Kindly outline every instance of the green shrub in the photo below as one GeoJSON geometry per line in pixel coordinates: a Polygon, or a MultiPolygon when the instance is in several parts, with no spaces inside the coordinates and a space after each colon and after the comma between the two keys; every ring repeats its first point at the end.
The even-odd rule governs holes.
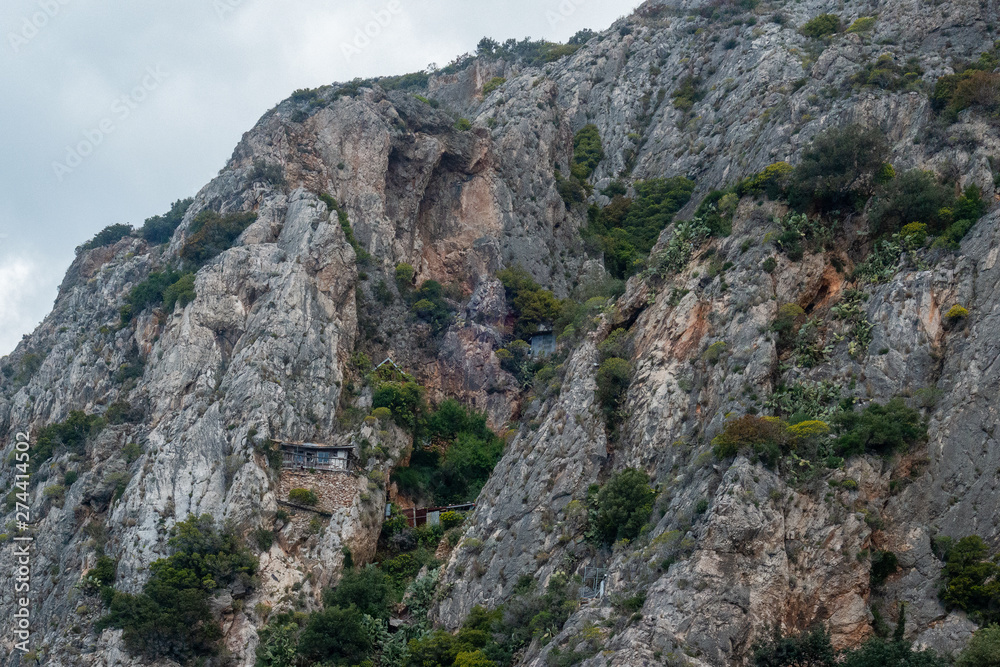
{"type": "Polygon", "coordinates": [[[715,365],[720,360],[727,349],[727,344],[723,341],[717,341],[709,346],[702,355],[702,359],[711,365],[715,365]]]}
{"type": "Polygon", "coordinates": [[[746,453],[755,457],[770,467],[776,466],[791,444],[791,438],[786,424],[777,417],[762,417],[754,415],[744,415],[726,422],[723,431],[712,440],[713,452],[717,458],[724,459],[732,457],[740,453],[746,453]]]}
{"type": "Polygon", "coordinates": [[[928,225],[931,230],[939,232],[951,221],[942,216],[942,210],[951,208],[955,200],[953,189],[940,183],[932,172],[915,169],[903,173],[890,181],[876,197],[869,216],[873,231],[877,234],[890,234],[898,231],[908,223],[921,222],[928,225]]]}
{"type": "Polygon", "coordinates": [[[294,503],[309,506],[314,506],[318,504],[319,500],[318,495],[312,489],[298,488],[294,488],[290,490],[288,495],[289,501],[294,503]]]}
{"type": "Polygon", "coordinates": [[[977,621],[984,623],[994,623],[1000,620],[1000,582],[998,578],[1000,567],[990,556],[988,547],[979,535],[971,535],[949,544],[944,555],[945,565],[942,571],[942,586],[940,594],[941,599],[947,609],[958,608],[964,610],[977,621]]]}
{"type": "Polygon", "coordinates": [[[424,388],[411,380],[404,382],[385,382],[378,385],[373,394],[373,408],[377,409],[383,407],[388,408],[391,412],[395,423],[401,427],[412,431],[416,429],[426,410],[424,399],[424,388]]]}
{"type": "Polygon", "coordinates": [[[736,195],[741,196],[749,196],[764,194],[772,200],[777,199],[785,195],[789,186],[795,169],[787,162],[781,161],[770,165],[763,170],[739,182],[736,188],[736,195]]]}
{"type": "Polygon", "coordinates": [[[283,168],[278,164],[266,162],[264,159],[255,159],[249,175],[249,179],[251,183],[260,182],[274,186],[281,187],[285,185],[286,181],[283,168]]]}
{"type": "Polygon", "coordinates": [[[955,663],[955,667],[994,667],[1000,663],[1000,627],[994,624],[981,628],[975,632],[970,642],[960,655],[955,663]]]}
{"type": "Polygon", "coordinates": [[[617,415],[624,400],[626,393],[631,381],[632,367],[627,360],[615,357],[604,360],[598,370],[596,380],[596,397],[606,416],[610,419],[617,415]]]}
{"type": "Polygon", "coordinates": [[[95,625],[98,632],[108,627],[122,629],[125,644],[132,653],[153,659],[168,658],[180,662],[214,653],[223,632],[210,611],[210,597],[221,588],[231,587],[234,595],[244,595],[252,585],[258,562],[241,544],[233,531],[217,529],[211,516],[206,514],[199,517],[191,516],[173,528],[168,544],[173,553],[169,557],[157,560],[150,566],[151,576],[139,595],[116,592],[111,593],[109,613],[95,625]]]}
{"type": "Polygon", "coordinates": [[[832,14],[821,14],[808,21],[800,27],[800,31],[803,35],[814,38],[820,38],[840,32],[842,28],[840,18],[832,14]]]}
{"type": "Polygon", "coordinates": [[[606,208],[600,210],[595,206],[590,209],[588,226],[582,231],[585,240],[597,246],[604,254],[605,267],[615,278],[624,279],[641,269],[645,259],[663,230],[673,219],[674,214],[689,202],[694,186],[694,182],[681,176],[668,179],[652,179],[634,184],[638,195],[634,201],[617,194],[606,208]]]}
{"type": "Polygon", "coordinates": [[[324,662],[337,665],[352,665],[362,662],[374,649],[373,639],[361,623],[362,618],[357,609],[349,608],[332,607],[311,614],[308,623],[299,637],[298,654],[315,663],[324,662]]]}
{"type": "Polygon", "coordinates": [[[163,292],[163,308],[165,312],[172,313],[177,305],[183,308],[196,299],[195,285],[195,273],[188,272],[181,275],[179,279],[167,287],[163,292]]]}
{"type": "Polygon", "coordinates": [[[390,576],[378,568],[370,565],[360,569],[345,569],[340,581],[336,587],[324,591],[323,600],[326,607],[356,608],[359,614],[366,614],[374,618],[386,620],[390,617],[390,606],[394,600],[393,584],[390,576]]]}
{"type": "Polygon", "coordinates": [[[767,257],[762,264],[762,268],[766,273],[770,274],[774,272],[777,267],[777,260],[773,257],[767,257]]]}
{"type": "Polygon", "coordinates": [[[259,643],[256,649],[256,660],[255,667],[291,667],[294,663],[297,655],[298,637],[298,626],[292,623],[273,622],[258,631],[259,643]]]}
{"type": "Polygon", "coordinates": [[[591,175],[603,158],[604,153],[598,128],[592,124],[588,124],[575,134],[574,141],[574,155],[571,170],[572,175],[582,181],[586,181],[591,175]]]}
{"type": "Polygon", "coordinates": [[[117,567],[118,561],[110,556],[103,555],[98,557],[97,561],[94,567],[88,571],[88,577],[93,577],[101,586],[110,586],[114,584],[116,577],[117,567]]]}
{"type": "Polygon", "coordinates": [[[783,348],[788,347],[794,340],[797,333],[805,318],[805,312],[798,304],[790,303],[783,305],[779,308],[775,319],[771,326],[771,331],[775,332],[778,336],[778,347],[783,348]]]}
{"type": "Polygon", "coordinates": [[[441,525],[444,530],[448,530],[462,525],[465,520],[465,516],[459,512],[451,511],[445,511],[440,516],[441,525]]]}
{"type": "Polygon", "coordinates": [[[503,270],[496,275],[504,285],[507,297],[516,318],[515,335],[522,340],[529,340],[538,330],[540,325],[545,324],[553,325],[562,313],[564,305],[552,292],[541,288],[526,270],[519,266],[514,266],[503,270]]]}
{"type": "Polygon", "coordinates": [[[483,96],[486,97],[506,83],[506,78],[497,76],[493,78],[484,85],[482,91],[483,96]]]}
{"type": "Polygon", "coordinates": [[[902,398],[895,398],[884,405],[873,403],[865,408],[862,412],[846,411],[839,413],[834,420],[841,434],[836,443],[837,452],[842,456],[867,453],[886,455],[899,451],[904,451],[925,438],[927,434],[927,427],[922,423],[919,411],[907,407],[902,398]]]}
{"type": "Polygon", "coordinates": [[[130,465],[137,460],[143,453],[142,447],[136,443],[132,442],[125,445],[122,451],[126,458],[126,463],[130,465]]]}
{"type": "Polygon", "coordinates": [[[876,18],[872,16],[863,16],[855,20],[846,31],[849,33],[864,33],[871,32],[874,28],[876,22],[876,18]]]}
{"type": "Polygon", "coordinates": [[[110,225],[101,230],[94,238],[77,248],[77,254],[89,250],[101,247],[113,245],[122,239],[131,236],[134,230],[131,225],[118,223],[110,225]]]}
{"type": "Polygon", "coordinates": [[[169,268],[162,272],[153,272],[142,282],[134,286],[130,291],[126,305],[121,308],[120,313],[121,321],[123,325],[127,324],[147,307],[162,305],[166,312],[172,312],[177,302],[183,307],[195,299],[196,295],[194,288],[195,274],[190,272],[181,273],[173,269],[169,268]]]}
{"type": "Polygon", "coordinates": [[[415,274],[415,270],[413,266],[407,263],[400,263],[395,268],[395,279],[401,290],[409,289],[412,285],[415,274]]]}
{"type": "Polygon", "coordinates": [[[832,128],[818,135],[806,149],[793,177],[789,192],[789,202],[800,210],[810,207],[823,212],[859,210],[872,193],[875,185],[875,178],[888,156],[888,143],[882,131],[877,128],[866,129],[858,125],[849,125],[839,128],[832,128]]]}
{"type": "Polygon", "coordinates": [[[273,544],[275,536],[273,531],[263,527],[258,527],[251,533],[251,537],[261,552],[265,552],[269,550],[273,544]]]}
{"type": "Polygon", "coordinates": [[[397,588],[401,588],[405,581],[414,577],[420,570],[423,564],[413,553],[402,553],[392,558],[385,560],[380,564],[380,568],[390,577],[397,588]]]}
{"type": "Polygon", "coordinates": [[[79,476],[76,470],[69,470],[64,474],[63,481],[63,485],[67,488],[71,487],[77,480],[79,476]]]}
{"type": "Polygon", "coordinates": [[[727,190],[712,190],[702,201],[695,213],[695,217],[701,220],[704,225],[710,230],[712,236],[721,237],[728,236],[732,230],[732,221],[740,198],[734,193],[727,190]]]}
{"type": "Polygon", "coordinates": [[[960,305],[956,304],[951,307],[947,312],[945,316],[948,320],[953,322],[967,317],[969,313],[968,309],[960,305]]]}
{"type": "Polygon", "coordinates": [[[783,637],[777,629],[772,639],[765,642],[759,642],[754,646],[753,663],[755,667],[789,667],[800,665],[814,667],[832,667],[836,662],[836,653],[832,647],[829,636],[824,627],[817,624],[809,631],[796,636],[783,637]]]}
{"type": "Polygon", "coordinates": [[[49,459],[55,453],[63,449],[82,454],[87,443],[90,439],[95,437],[106,427],[106,421],[98,415],[88,415],[82,411],[72,411],[65,421],[44,426],[38,433],[34,445],[31,450],[31,463],[32,471],[36,471],[41,464],[49,459]]]}
{"type": "Polygon", "coordinates": [[[683,111],[689,111],[693,108],[694,104],[704,98],[705,93],[700,86],[701,82],[699,78],[688,76],[683,79],[675,90],[672,95],[673,103],[674,107],[683,111]]]}
{"type": "Polygon", "coordinates": [[[612,331],[598,346],[598,351],[600,362],[614,357],[623,358],[631,358],[632,338],[628,331],[622,328],[619,328],[612,331]]]}
{"type": "Polygon", "coordinates": [[[953,115],[966,109],[972,108],[993,116],[1000,111],[1000,74],[971,68],[952,75],[946,75],[938,79],[932,98],[932,105],[939,110],[945,110],[953,115]]]}
{"type": "Polygon", "coordinates": [[[462,132],[470,131],[472,128],[472,124],[468,119],[464,118],[460,118],[454,123],[454,128],[459,131],[462,132]]]}
{"type": "Polygon", "coordinates": [[[174,232],[181,223],[187,211],[193,202],[192,198],[175,201],[168,212],[161,216],[154,216],[146,219],[143,227],[138,230],[139,235],[150,244],[160,244],[167,243],[172,237],[174,232]]]}
{"type": "Polygon", "coordinates": [[[898,570],[898,558],[893,552],[884,550],[877,550],[871,555],[870,584],[873,589],[880,588],[887,578],[898,570]]]}
{"type": "Polygon", "coordinates": [[[754,647],[753,662],[754,667],[844,667],[944,667],[947,663],[930,650],[914,651],[910,643],[902,639],[904,627],[902,611],[899,622],[891,640],[873,637],[856,649],[846,649],[838,653],[832,648],[829,635],[823,627],[817,626],[808,632],[795,636],[783,637],[777,629],[770,640],[756,643],[754,647]]]}
{"type": "Polygon", "coordinates": [[[588,492],[589,516],[589,525],[588,532],[595,541],[605,544],[610,544],[623,539],[631,540],[636,538],[649,520],[656,495],[649,483],[649,478],[645,473],[630,467],[614,475],[602,486],[593,485],[588,492]]]}
{"type": "Polygon", "coordinates": [[[453,318],[454,309],[445,298],[443,294],[444,288],[440,283],[434,280],[428,280],[423,283],[415,295],[416,300],[412,307],[414,314],[420,319],[430,323],[434,335],[439,334],[449,326],[453,318]]]}
{"type": "Polygon", "coordinates": [[[257,220],[257,215],[251,212],[230,214],[223,216],[209,208],[196,215],[188,231],[188,235],[180,252],[181,258],[195,266],[201,266],[231,247],[245,230],[257,220]]]}

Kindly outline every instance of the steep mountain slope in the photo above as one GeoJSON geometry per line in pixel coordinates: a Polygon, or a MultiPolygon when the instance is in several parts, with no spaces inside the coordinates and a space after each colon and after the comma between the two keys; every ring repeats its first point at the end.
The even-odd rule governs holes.
{"type": "MultiPolygon", "coordinates": [[[[389,474],[409,461],[414,434],[372,416],[371,363],[389,357],[427,389],[433,403],[452,396],[484,412],[509,441],[454,549],[438,552],[446,562],[429,616],[446,629],[458,629],[477,605],[494,608],[524,589],[525,574],[542,588],[562,574],[604,580],[605,595],[573,607],[566,623],[538,636],[515,656],[515,664],[547,665],[576,650],[581,665],[740,663],[775,624],[793,634],[822,622],[837,647],[855,646],[873,633],[873,607],[892,622],[899,602],[907,602],[907,638],[945,653],[962,649],[976,624],[938,602],[941,561],[931,539],[979,534],[992,546],[998,540],[997,454],[999,214],[986,213],[956,250],[897,250],[884,277],[872,281],[851,276],[874,250],[866,212],[827,213],[839,226],[826,244],[796,258],[775,249],[788,205],[748,193],[733,208],[731,234],[697,243],[679,270],[635,274],[617,301],[594,310],[591,329],[562,343],[565,360],[550,381],[526,391],[497,352],[511,341],[510,306],[497,272],[517,264],[562,298],[603,280],[600,258],[582,239],[589,207],[563,199],[578,130],[595,125],[603,147],[589,202],[607,207],[616,188],[659,177],[688,176],[696,189],[677,219],[689,219],[704,196],[782,161],[795,165],[821,130],[857,123],[882,129],[895,173],[924,168],[996,200],[992,158],[1000,153],[1000,134],[989,116],[974,108],[946,120],[930,103],[935,81],[992,49],[998,9],[994,1],[847,3],[807,0],[790,4],[650,2],[565,57],[540,66],[486,55],[430,77],[425,90],[394,90],[387,80],[301,92],[269,112],[244,138],[219,176],[197,194],[169,242],[161,245],[133,236],[81,252],[69,271],[51,315],[1,364],[0,425],[5,458],[14,452],[14,433],[64,422],[77,410],[109,422],[33,465],[33,647],[47,665],[149,664],[126,649],[120,629],[93,630],[103,605],[80,581],[104,552],[117,558],[116,589],[139,593],[154,561],[169,554],[169,528],[193,513],[229,520],[242,537],[273,528],[276,540],[261,546],[256,587],[223,595],[213,603],[227,649],[237,664],[250,664],[270,609],[315,609],[349,553],[359,563],[375,558],[386,500],[397,495],[389,474]],[[928,421],[927,440],[902,456],[862,455],[797,476],[746,456],[714,458],[711,442],[736,415],[784,411],[775,402],[792,386],[835,388],[829,406],[853,397],[862,406],[908,396],[928,421]],[[354,444],[363,455],[358,473],[325,488],[319,510],[278,517],[290,487],[303,481],[272,465],[266,439],[354,444]],[[602,548],[586,537],[588,488],[629,467],[649,473],[659,491],[650,525],[633,541],[602,548]],[[604,339],[619,327],[629,331],[632,375],[617,426],[610,428],[595,390],[604,339]],[[181,264],[196,271],[190,304],[119,312],[151,275],[181,264]],[[810,363],[799,363],[772,327],[786,304],[794,304],[822,330],[810,363]],[[257,215],[230,247],[192,264],[207,212],[257,215]],[[406,295],[428,279],[440,282],[457,314],[442,330],[412,314],[406,295]],[[848,27],[861,17],[877,17],[868,29],[807,38],[798,27],[829,11],[848,27]],[[874,553],[893,553],[899,568],[873,587],[874,553]],[[869,323],[862,345],[853,327],[869,323]],[[968,316],[946,317],[957,303],[968,316]]],[[[659,236],[652,256],[663,256],[679,233],[673,224],[659,236]]],[[[14,613],[14,592],[1,591],[0,617],[14,613]]],[[[7,665],[25,662],[6,635],[7,665]]],[[[13,551],[3,549],[0,565],[14,569],[13,551]]],[[[13,489],[15,468],[0,476],[13,489]]]]}

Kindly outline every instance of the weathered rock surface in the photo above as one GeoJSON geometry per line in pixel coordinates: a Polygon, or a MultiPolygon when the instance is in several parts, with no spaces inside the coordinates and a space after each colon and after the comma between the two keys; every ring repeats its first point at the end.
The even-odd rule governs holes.
{"type": "MultiPolygon", "coordinates": [[[[99,613],[74,586],[96,561],[96,541],[119,559],[118,588],[139,591],[152,561],[165,555],[168,528],[192,512],[232,521],[244,534],[273,521],[282,490],[258,445],[265,437],[363,443],[380,450],[323,511],[291,516],[261,559],[261,587],[241,606],[220,598],[226,644],[239,664],[252,665],[259,617],[254,606],[300,597],[308,608],[339,574],[345,545],[362,561],[374,555],[391,469],[412,443],[403,431],[349,417],[372,403],[358,388],[357,352],[391,358],[429,387],[432,399],[456,396],[516,431],[445,569],[434,619],[455,629],[476,604],[501,604],[524,573],[539,580],[591,566],[607,568],[607,597],[582,605],[548,647],[532,645],[521,662],[541,666],[550,647],[569,645],[587,623],[614,617],[616,596],[646,592],[642,613],[586,664],[643,665],[670,660],[707,665],[736,663],[775,623],[788,632],[826,623],[837,646],[853,646],[871,634],[871,605],[892,620],[896,601],[908,602],[909,637],[946,653],[961,649],[974,626],[959,613],[948,614],[935,597],[941,564],[930,548],[933,536],[978,533],[993,545],[1000,536],[996,395],[1000,395],[1000,227],[996,211],[980,221],[957,251],[905,259],[891,281],[865,287],[864,315],[874,326],[867,351],[851,348],[847,322],[829,321],[826,359],[809,369],[782,367],[769,327],[782,303],[824,318],[849,284],[864,220],[845,219],[837,250],[762,270],[782,207],[743,200],[731,236],[704,244],[681,274],[663,281],[632,278],[625,294],[566,360],[559,390],[526,401],[493,352],[505,342],[507,304],[496,271],[518,263],[562,297],[595,268],[579,239],[587,208],[565,206],[553,173],[571,159],[574,132],[588,122],[598,126],[606,155],[593,176],[596,203],[612,179],[689,175],[698,185],[688,213],[704,194],[780,160],[794,161],[818,130],[850,121],[884,128],[896,169],[931,168],[995,195],[990,157],[1000,154],[1000,135],[992,123],[967,112],[946,128],[932,115],[926,93],[851,87],[851,75],[883,54],[918,59],[926,85],[991,46],[998,9],[994,1],[852,3],[806,0],[783,6],[760,5],[752,22],[702,19],[702,2],[650,2],[567,58],[537,68],[481,59],[460,73],[432,77],[428,93],[442,108],[374,84],[349,97],[325,88],[318,103],[289,100],[270,112],[244,137],[224,171],[200,192],[170,244],[155,248],[134,237],[80,254],[65,278],[52,314],[2,363],[14,369],[41,362],[23,382],[0,376],[0,442],[7,457],[15,431],[40,428],[78,410],[99,414],[120,400],[141,411],[133,420],[107,427],[83,454],[64,454],[41,467],[33,491],[35,641],[47,665],[144,665],[127,653],[116,631],[87,632],[99,613]],[[880,401],[929,389],[930,442],[901,461],[858,457],[826,478],[798,486],[743,458],[727,468],[712,457],[710,442],[729,416],[760,408],[779,383],[834,382],[843,397],[880,401]],[[196,214],[207,209],[258,215],[234,246],[197,271],[195,301],[173,313],[147,311],[123,328],[118,313],[132,287],[177,259],[196,214]],[[600,552],[582,539],[587,487],[628,466],[646,470],[659,486],[657,523],[635,543],[600,552]],[[632,329],[635,372],[619,437],[610,442],[594,394],[598,342],[619,325],[632,329]],[[415,266],[417,279],[446,283],[462,308],[457,322],[437,338],[398,299],[395,266],[415,266]],[[845,20],[878,14],[873,35],[839,34],[824,44],[802,36],[795,27],[828,10],[845,20]],[[902,569],[873,595],[865,551],[897,552],[902,569]],[[684,77],[697,77],[703,96],[685,111],[671,96],[684,77]],[[319,193],[332,195],[347,214],[363,262],[319,193]],[[61,502],[45,494],[70,469],[81,473],[61,502]],[[970,309],[968,319],[951,326],[941,314],[957,302],[970,309]],[[479,92],[496,75],[508,80],[484,99],[479,92]],[[284,180],[259,177],[259,164],[278,168],[284,180]],[[456,114],[472,119],[472,131],[455,129],[456,114]],[[121,451],[133,441],[143,448],[134,461],[121,451]],[[709,270],[719,259],[733,264],[719,276],[709,270]],[[726,344],[714,361],[704,353],[714,343],[726,344]],[[826,485],[850,478],[857,488],[826,485]]],[[[0,618],[13,610],[12,590],[0,590],[0,618]]],[[[13,568],[11,550],[1,550],[0,568],[13,568]]]]}

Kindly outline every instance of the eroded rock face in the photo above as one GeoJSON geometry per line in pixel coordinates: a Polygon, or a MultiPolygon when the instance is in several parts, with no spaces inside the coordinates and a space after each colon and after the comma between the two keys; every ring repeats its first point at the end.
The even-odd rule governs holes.
{"type": "MultiPolygon", "coordinates": [[[[665,278],[637,278],[564,362],[558,386],[526,398],[494,354],[508,339],[507,302],[496,271],[518,263],[560,296],[603,271],[582,247],[585,206],[567,207],[557,189],[555,172],[568,173],[574,132],[588,122],[598,126],[606,155],[593,175],[595,203],[612,180],[688,175],[698,184],[687,215],[705,194],[780,160],[794,161],[818,130],[850,121],[882,126],[897,169],[936,169],[995,196],[990,157],[1000,153],[1000,137],[993,125],[966,111],[947,129],[933,116],[925,93],[855,86],[850,77],[882,54],[918,59],[926,86],[990,46],[995,6],[971,1],[841,6],[810,0],[759,13],[755,25],[689,18],[703,3],[650,2],[570,56],[538,68],[480,59],[461,73],[432,77],[429,93],[442,107],[375,86],[315,105],[289,100],[270,112],[244,137],[224,171],[201,191],[170,243],[155,248],[134,237],[80,254],[67,274],[52,313],[1,365],[38,371],[0,377],[0,440],[9,454],[13,433],[124,402],[136,413],[104,429],[80,454],[62,454],[40,468],[34,488],[36,639],[50,665],[136,665],[116,631],[88,632],[100,609],[73,587],[96,561],[97,542],[119,559],[118,589],[140,591],[150,563],[166,554],[169,528],[192,512],[230,521],[243,535],[273,522],[284,487],[266,461],[265,438],[338,442],[376,451],[352,477],[338,480],[335,504],[280,520],[275,542],[261,556],[260,587],[241,604],[217,599],[227,647],[239,664],[252,665],[261,604],[299,597],[308,609],[318,604],[320,590],[338,578],[346,546],[360,563],[374,555],[391,469],[412,444],[407,434],[387,424],[350,419],[371,407],[358,353],[388,357],[428,387],[430,398],[459,397],[514,433],[467,526],[464,541],[448,555],[434,620],[455,629],[475,605],[500,605],[526,573],[544,584],[555,573],[607,568],[606,597],[582,605],[548,646],[532,645],[518,661],[541,666],[553,646],[570,646],[588,624],[615,620],[619,596],[646,593],[641,613],[585,664],[643,665],[672,660],[711,666],[741,661],[774,624],[791,633],[824,622],[838,647],[855,645],[871,634],[872,604],[892,621],[896,601],[908,602],[909,637],[944,652],[960,650],[974,626],[960,614],[947,614],[936,598],[940,562],[930,548],[935,535],[998,537],[994,434],[998,419],[998,214],[982,218],[958,251],[905,256],[894,278],[864,287],[863,317],[873,325],[866,350],[852,344],[851,323],[831,316],[865,244],[863,216],[841,219],[834,250],[792,262],[772,245],[781,205],[743,200],[731,236],[702,244],[684,271],[665,278]],[[929,444],[898,461],[859,457],[827,476],[796,484],[742,458],[729,466],[712,458],[710,442],[730,416],[761,409],[777,386],[827,381],[845,398],[883,402],[898,394],[928,396],[929,444]],[[150,308],[122,327],[119,312],[133,286],[178,260],[195,216],[208,208],[223,213],[253,211],[258,217],[233,246],[197,270],[194,301],[170,314],[150,308]],[[649,472],[659,488],[654,526],[632,544],[598,551],[583,538],[587,488],[628,466],[649,472]],[[627,417],[612,439],[594,395],[599,342],[618,326],[631,330],[635,374],[625,402],[627,417]],[[784,368],[769,326],[784,303],[826,322],[823,359],[810,368],[784,368]],[[411,317],[394,275],[400,262],[414,266],[417,284],[431,278],[447,285],[459,309],[455,323],[437,336],[411,317]],[[796,26],[827,10],[852,19],[878,14],[872,35],[843,34],[821,45],[797,33],[796,26]],[[901,568],[873,595],[865,553],[882,548],[897,553],[901,568]],[[672,95],[684,77],[694,77],[702,95],[686,110],[672,95]],[[353,231],[353,246],[322,194],[334,197],[353,231]],[[80,473],[61,501],[50,491],[69,469],[80,473]],[[951,323],[942,314],[960,302],[970,317],[951,323]],[[483,99],[482,85],[499,75],[508,81],[483,99]],[[453,113],[469,117],[473,130],[457,130],[453,113]],[[260,175],[260,165],[276,169],[284,180],[260,175]],[[778,261],[772,274],[760,267],[770,255],[778,261]],[[138,457],[122,452],[129,442],[141,445],[138,457]]],[[[2,590],[0,617],[13,609],[12,591],[2,590]]],[[[10,550],[2,550],[0,568],[12,567],[10,550]]]]}

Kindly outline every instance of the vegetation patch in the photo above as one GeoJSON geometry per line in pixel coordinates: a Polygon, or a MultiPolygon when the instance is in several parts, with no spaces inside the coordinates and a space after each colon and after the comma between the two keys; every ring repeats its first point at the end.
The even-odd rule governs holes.
{"type": "Polygon", "coordinates": [[[656,495],[649,483],[649,477],[644,472],[630,468],[613,475],[603,486],[591,485],[588,491],[588,538],[599,544],[611,545],[621,540],[632,540],[638,537],[648,522],[656,495]]]}
{"type": "Polygon", "coordinates": [[[835,15],[826,13],[816,16],[808,21],[800,27],[800,31],[803,35],[814,38],[821,38],[838,33],[842,30],[842,26],[840,18],[835,15]]]}
{"type": "Polygon", "coordinates": [[[163,271],[150,273],[146,279],[132,288],[129,293],[126,304],[120,310],[120,319],[123,327],[147,308],[161,305],[166,312],[171,313],[179,303],[182,308],[195,299],[195,274],[191,272],[182,273],[172,268],[168,268],[163,271]]]}
{"type": "Polygon", "coordinates": [[[188,235],[180,252],[181,258],[195,266],[201,266],[231,247],[239,237],[257,218],[257,214],[249,212],[229,214],[224,216],[210,209],[206,209],[195,217],[188,231],[188,235]]]}
{"type": "Polygon", "coordinates": [[[634,200],[618,194],[604,210],[592,206],[589,212],[589,223],[582,233],[587,243],[604,253],[604,265],[615,278],[624,279],[644,268],[646,258],[662,231],[673,219],[674,214],[689,202],[695,182],[680,176],[667,179],[653,179],[637,182],[634,186],[637,195],[634,200]]]}
{"type": "Polygon", "coordinates": [[[130,652],[153,660],[167,658],[183,662],[216,654],[222,629],[211,613],[210,599],[218,591],[224,589],[236,598],[247,596],[254,586],[258,562],[230,529],[218,529],[211,516],[206,514],[199,517],[190,516],[172,529],[168,544],[173,554],[158,560],[150,566],[151,575],[140,594],[135,595],[116,591],[110,592],[109,612],[95,624],[98,631],[110,627],[124,630],[123,639],[130,652]]]}

